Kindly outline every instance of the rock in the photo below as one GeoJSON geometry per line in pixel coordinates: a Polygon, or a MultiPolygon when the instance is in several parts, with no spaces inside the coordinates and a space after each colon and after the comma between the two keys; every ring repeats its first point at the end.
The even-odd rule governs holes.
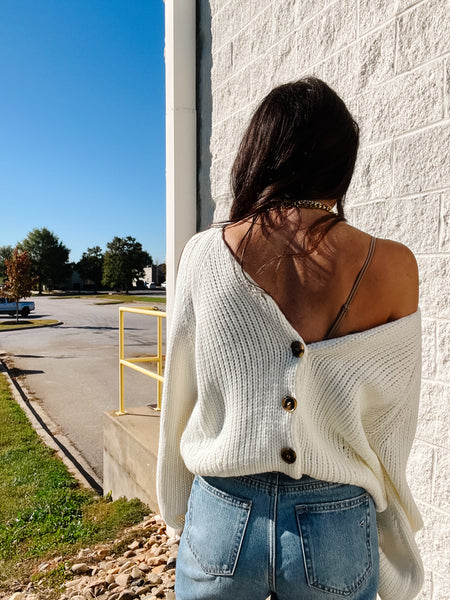
{"type": "Polygon", "coordinates": [[[174,565],[176,562],[176,557],[172,556],[168,558],[167,562],[167,566],[172,565],[174,565]]]}
{"type": "Polygon", "coordinates": [[[91,571],[91,567],[89,566],[85,563],[79,563],[74,565],[73,565],[71,569],[73,573],[78,574],[82,574],[87,573],[91,571]]]}
{"type": "Polygon", "coordinates": [[[173,568],[169,569],[167,569],[165,575],[172,576],[172,575],[175,576],[175,569],[173,568]]]}
{"type": "Polygon", "coordinates": [[[134,566],[131,571],[131,575],[133,579],[138,579],[143,577],[144,575],[143,571],[142,571],[136,566],[134,566]]]}
{"type": "Polygon", "coordinates": [[[103,569],[99,568],[96,574],[99,579],[105,580],[107,575],[107,572],[103,569]]]}
{"type": "Polygon", "coordinates": [[[152,568],[152,573],[161,573],[165,570],[166,566],[165,564],[161,564],[163,565],[156,566],[152,568]]]}
{"type": "Polygon", "coordinates": [[[128,560],[120,566],[119,571],[121,573],[125,571],[131,567],[132,565],[133,567],[133,562],[128,560]]]}
{"type": "Polygon", "coordinates": [[[108,557],[109,552],[108,548],[101,548],[96,551],[98,558],[102,559],[106,558],[107,555],[108,557]]]}
{"type": "Polygon", "coordinates": [[[121,573],[115,576],[115,581],[119,586],[126,587],[131,579],[131,575],[128,573],[121,573]]]}
{"type": "Polygon", "coordinates": [[[118,587],[120,586],[115,582],[115,580],[108,585],[108,590],[110,590],[110,591],[117,588],[118,587]]]}
{"type": "Polygon", "coordinates": [[[154,557],[158,556],[161,552],[162,549],[161,548],[160,544],[156,543],[154,543],[150,549],[148,553],[149,555],[154,557]]]}
{"type": "Polygon", "coordinates": [[[152,535],[146,543],[147,548],[148,547],[152,547],[151,546],[159,541],[159,536],[153,535],[152,535]]]}
{"type": "Polygon", "coordinates": [[[90,588],[95,598],[97,598],[101,593],[105,592],[106,587],[107,589],[107,584],[105,580],[101,581],[102,580],[90,584],[90,588]]]}
{"type": "Polygon", "coordinates": [[[146,560],[147,564],[151,565],[152,566],[156,566],[163,563],[161,562],[164,562],[164,559],[161,560],[159,557],[154,557],[148,556],[146,560]]]}
{"type": "Polygon", "coordinates": [[[157,597],[157,598],[161,598],[164,597],[165,594],[163,585],[161,585],[156,588],[152,590],[153,595],[157,597]]]}
{"type": "Polygon", "coordinates": [[[118,600],[133,600],[137,597],[135,593],[131,590],[125,590],[119,595],[118,600]]]}
{"type": "MultiPolygon", "coordinates": [[[[139,600],[175,600],[174,590],[175,566],[180,537],[172,534],[170,538],[160,516],[147,517],[141,524],[129,528],[114,542],[101,544],[80,550],[78,554],[79,563],[72,565],[66,562],[65,566],[67,572],[72,574],[73,579],[65,582],[58,600],[139,600]],[[115,554],[115,543],[119,544],[125,551],[115,554]]],[[[23,593],[16,588],[8,592],[13,596],[0,596],[12,600],[43,600],[49,598],[49,591],[44,580],[37,583],[29,583],[23,593]]],[[[68,558],[58,557],[42,563],[38,566],[38,571],[44,572],[54,568],[57,564],[65,562],[68,558]]]]}
{"type": "Polygon", "coordinates": [[[133,588],[135,592],[139,594],[140,596],[143,594],[145,594],[151,591],[155,584],[149,583],[135,588],[133,588]]]}

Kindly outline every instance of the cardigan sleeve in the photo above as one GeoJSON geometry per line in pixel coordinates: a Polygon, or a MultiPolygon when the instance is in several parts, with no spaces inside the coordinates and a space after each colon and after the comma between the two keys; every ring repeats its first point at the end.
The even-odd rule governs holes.
{"type": "Polygon", "coordinates": [[[386,509],[377,513],[377,526],[379,541],[380,563],[380,580],[378,592],[381,600],[410,600],[418,594],[423,584],[424,575],[422,562],[415,538],[415,533],[424,526],[422,519],[406,480],[406,466],[416,431],[420,392],[421,366],[421,340],[420,319],[417,319],[417,328],[409,340],[405,340],[405,346],[409,346],[410,358],[410,368],[408,381],[401,398],[397,398],[378,422],[377,430],[372,432],[370,442],[377,455],[382,467],[387,505],[386,509]]]}
{"type": "Polygon", "coordinates": [[[167,525],[175,529],[183,528],[187,504],[194,475],[188,471],[180,454],[180,443],[182,434],[188,421],[197,397],[197,391],[195,365],[195,317],[192,299],[192,276],[193,264],[191,258],[192,238],[184,248],[180,261],[177,278],[174,305],[167,345],[160,425],[160,432],[157,469],[157,495],[160,512],[167,525]]]}

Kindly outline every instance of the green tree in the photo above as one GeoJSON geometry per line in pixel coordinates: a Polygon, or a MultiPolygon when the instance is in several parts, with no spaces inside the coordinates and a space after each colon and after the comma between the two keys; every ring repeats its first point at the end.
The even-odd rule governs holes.
{"type": "Polygon", "coordinates": [[[166,279],[166,263],[163,263],[159,265],[159,269],[161,273],[162,277],[162,281],[163,283],[166,279]]]}
{"type": "Polygon", "coordinates": [[[104,256],[102,284],[106,286],[116,289],[128,292],[133,280],[143,276],[145,267],[152,265],[152,259],[150,255],[142,249],[142,245],[134,238],[129,236],[125,238],[114,237],[112,241],[107,244],[107,249],[104,256]]]}
{"type": "Polygon", "coordinates": [[[71,268],[68,262],[69,254],[70,250],[62,243],[54,233],[45,228],[39,229],[35,227],[28,235],[19,246],[30,254],[33,265],[33,271],[38,280],[38,287],[40,295],[44,286],[50,289],[56,284],[65,280],[70,274],[71,268]]]}
{"type": "Polygon", "coordinates": [[[13,253],[13,249],[11,245],[7,245],[3,246],[0,246],[0,282],[3,281],[6,276],[6,265],[5,263],[6,259],[10,259],[13,253]]]}
{"type": "Polygon", "coordinates": [[[98,288],[101,284],[103,273],[103,262],[104,258],[102,249],[98,246],[89,248],[83,254],[81,259],[75,266],[75,268],[83,279],[84,280],[91,280],[98,288]]]}
{"type": "Polygon", "coordinates": [[[32,274],[33,267],[31,258],[28,252],[21,252],[16,248],[13,252],[11,259],[5,259],[7,275],[7,280],[3,288],[3,294],[16,303],[16,320],[18,323],[19,317],[19,302],[21,298],[29,297],[34,283],[34,278],[32,274]]]}

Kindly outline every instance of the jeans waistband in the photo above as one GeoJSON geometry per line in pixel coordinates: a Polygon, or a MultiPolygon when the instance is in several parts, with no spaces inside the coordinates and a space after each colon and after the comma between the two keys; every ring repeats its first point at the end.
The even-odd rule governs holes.
{"type": "MultiPolygon", "coordinates": [[[[247,486],[266,491],[270,493],[276,490],[287,492],[293,492],[297,491],[330,488],[346,485],[341,483],[319,480],[304,474],[300,479],[294,479],[283,473],[279,472],[268,472],[230,478],[240,483],[247,486]]],[[[213,480],[217,483],[221,479],[205,477],[206,480],[213,480]]]]}

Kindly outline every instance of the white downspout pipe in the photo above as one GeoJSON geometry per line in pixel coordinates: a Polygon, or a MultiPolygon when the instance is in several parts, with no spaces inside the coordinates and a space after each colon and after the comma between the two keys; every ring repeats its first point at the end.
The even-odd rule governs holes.
{"type": "Polygon", "coordinates": [[[186,242],[196,231],[196,184],[197,180],[196,149],[196,20],[195,0],[165,0],[165,54],[166,76],[166,261],[167,283],[166,287],[167,301],[167,327],[169,328],[173,305],[177,267],[182,250],[186,242]]]}

